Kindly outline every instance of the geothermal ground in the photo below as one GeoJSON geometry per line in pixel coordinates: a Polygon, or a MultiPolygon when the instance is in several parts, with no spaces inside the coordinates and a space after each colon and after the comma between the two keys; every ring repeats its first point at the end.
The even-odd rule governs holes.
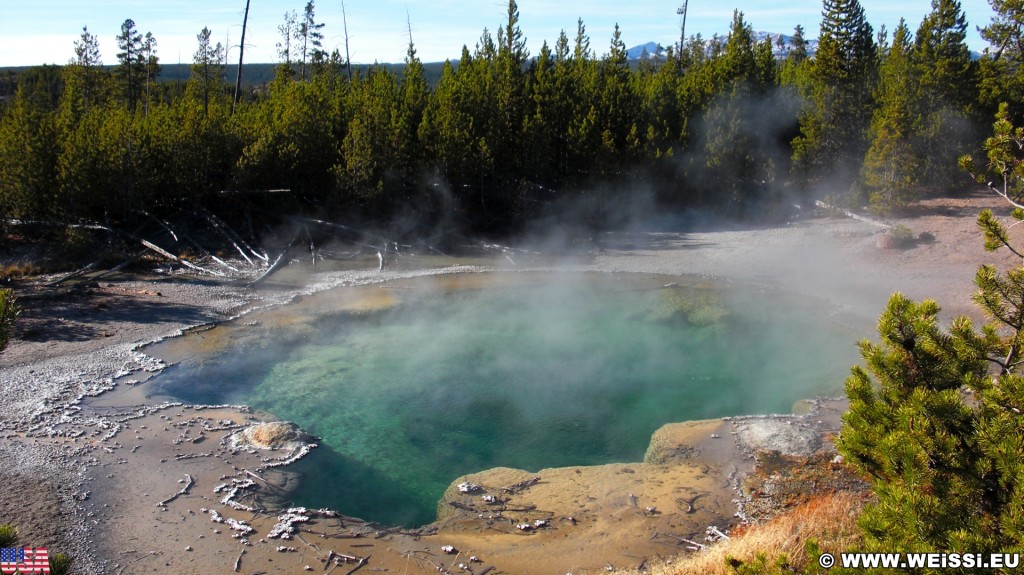
{"type": "Polygon", "coordinates": [[[1,416],[0,521],[20,527],[19,544],[72,554],[77,573],[290,573],[305,569],[346,574],[358,568],[371,572],[534,573],[593,573],[691,551],[687,540],[704,544],[709,526],[724,531],[741,519],[765,517],[786,501],[768,482],[751,489],[754,466],[779,461],[769,453],[821,461],[835,473],[831,487],[857,487],[857,481],[831,462],[833,451],[827,437],[837,429],[842,401],[810,401],[811,415],[748,417],[668,425],[655,434],[645,460],[597,467],[572,467],[529,472],[507,469],[483,470],[454,482],[439,506],[439,522],[421,530],[404,531],[314,512],[298,513],[310,521],[293,523],[289,540],[271,537],[284,511],[253,512],[252,508],[279,508],[297,479],[283,463],[303,453],[301,440],[267,451],[236,435],[243,427],[275,418],[240,406],[197,407],[153,402],[143,381],[162,364],[137,351],[141,345],[329,288],[358,285],[427,274],[465,274],[493,269],[542,269],[696,275],[766,288],[766,306],[772,289],[824,299],[836,311],[833,318],[868,336],[890,293],[899,290],[914,298],[935,298],[943,305],[945,318],[964,313],[978,317],[970,299],[977,265],[991,262],[1003,268],[1020,263],[1003,253],[985,253],[974,221],[980,209],[991,208],[1004,217],[1008,211],[996,197],[969,195],[925,201],[907,216],[890,220],[935,238],[904,249],[879,249],[880,228],[847,218],[812,217],[781,226],[678,233],[637,231],[602,235],[592,250],[563,259],[557,249],[541,255],[510,254],[495,261],[408,257],[397,267],[378,274],[375,259],[332,272],[299,260],[260,289],[184,276],[118,279],[48,288],[41,281],[17,286],[24,310],[12,345],[0,356],[0,392],[6,400],[1,416]],[[463,493],[455,486],[462,481],[473,485],[463,493]]]}

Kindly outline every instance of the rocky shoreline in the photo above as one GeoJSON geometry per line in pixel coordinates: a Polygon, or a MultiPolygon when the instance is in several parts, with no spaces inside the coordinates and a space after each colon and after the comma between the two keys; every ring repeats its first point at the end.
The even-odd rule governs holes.
{"type": "MultiPolygon", "coordinates": [[[[252,500],[239,503],[255,509],[297,479],[284,467],[258,472],[267,456],[221,443],[228,432],[272,417],[235,406],[200,408],[177,404],[147,405],[140,381],[164,365],[138,351],[145,344],[326,289],[428,274],[486,271],[489,266],[429,266],[379,273],[369,259],[364,270],[311,273],[301,285],[271,284],[256,290],[232,283],[182,278],[119,280],[55,291],[30,287],[19,336],[0,358],[0,390],[9,401],[0,418],[5,496],[0,499],[0,522],[19,525],[23,546],[46,546],[75,556],[75,573],[179,573],[219,571],[284,572],[336,563],[350,569],[368,564],[383,569],[443,567],[454,572],[459,563],[478,575],[491,565],[507,572],[594,571],[659,554],[686,552],[686,545],[672,537],[692,539],[694,524],[723,525],[756,501],[741,483],[763,451],[828,460],[830,445],[821,439],[836,431],[841,407],[825,401],[811,415],[739,418],[667,426],[656,434],[645,462],[588,468],[567,468],[531,473],[497,469],[461,478],[487,491],[468,498],[453,485],[443,501],[440,521],[429,529],[407,532],[338,517],[314,517],[292,524],[301,542],[284,544],[269,539],[279,515],[234,509],[214,488],[225,483],[252,500]],[[246,545],[202,509],[245,523],[255,531],[246,545]],[[493,492],[512,498],[499,518],[478,498],[493,492]],[[502,490],[537,476],[543,479],[513,494],[502,490]],[[628,534],[639,533],[651,543],[636,560],[639,541],[628,534]],[[517,524],[548,523],[526,530],[515,529],[517,524]],[[466,551],[449,556],[441,547],[466,551]],[[471,562],[467,552],[488,563],[471,562]]],[[[890,292],[900,290],[915,298],[937,297],[950,313],[970,313],[970,281],[979,262],[1010,262],[984,253],[972,221],[979,209],[1001,206],[989,197],[971,196],[933,206],[927,214],[906,220],[910,227],[935,234],[935,241],[906,251],[878,250],[872,229],[848,220],[818,219],[778,228],[664,234],[642,233],[609,234],[598,251],[559,269],[703,275],[813,295],[833,304],[837,321],[863,326],[872,324],[890,292]]]]}

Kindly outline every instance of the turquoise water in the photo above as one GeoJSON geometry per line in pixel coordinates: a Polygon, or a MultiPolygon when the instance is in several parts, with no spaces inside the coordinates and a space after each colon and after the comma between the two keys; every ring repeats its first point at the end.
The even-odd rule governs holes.
{"type": "Polygon", "coordinates": [[[374,313],[332,315],[318,320],[313,331],[273,346],[264,341],[222,355],[235,359],[204,362],[198,367],[174,369],[157,379],[166,391],[192,402],[242,401],[293,422],[323,438],[322,447],[294,467],[305,477],[296,504],[334,507],[344,513],[387,524],[418,525],[433,521],[439,495],[459,475],[501,465],[535,471],[545,467],[641,460],[652,432],[667,422],[752,413],[789,412],[795,401],[824,393],[836,394],[856,356],[855,337],[828,325],[820,312],[790,304],[777,294],[662,286],[660,279],[541,275],[513,286],[449,291],[430,289],[402,290],[402,304],[374,313]]]}

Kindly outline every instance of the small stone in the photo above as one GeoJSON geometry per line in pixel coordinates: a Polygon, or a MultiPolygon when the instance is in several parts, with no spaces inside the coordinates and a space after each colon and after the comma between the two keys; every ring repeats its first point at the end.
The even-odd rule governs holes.
{"type": "Polygon", "coordinates": [[[480,490],[482,488],[478,485],[474,484],[470,482],[463,482],[457,485],[458,490],[462,493],[472,493],[480,490]]]}

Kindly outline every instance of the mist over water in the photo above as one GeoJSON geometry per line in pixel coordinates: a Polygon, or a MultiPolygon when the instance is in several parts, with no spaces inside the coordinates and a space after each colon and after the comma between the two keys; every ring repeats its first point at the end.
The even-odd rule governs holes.
{"type": "Polygon", "coordinates": [[[524,281],[482,289],[445,290],[416,288],[398,290],[402,304],[366,314],[339,314],[317,320],[314,332],[273,351],[262,345],[230,366],[218,360],[167,374],[162,388],[189,401],[241,401],[298,424],[323,438],[322,447],[294,467],[305,476],[296,504],[334,507],[346,514],[390,524],[416,525],[432,521],[440,494],[457,476],[499,465],[527,469],[641,460],[653,431],[667,422],[742,414],[789,412],[795,400],[839,392],[849,366],[856,362],[855,336],[827,322],[827,311],[800,306],[777,293],[671,285],[663,277],[568,274],[539,274],[524,281]]]}

